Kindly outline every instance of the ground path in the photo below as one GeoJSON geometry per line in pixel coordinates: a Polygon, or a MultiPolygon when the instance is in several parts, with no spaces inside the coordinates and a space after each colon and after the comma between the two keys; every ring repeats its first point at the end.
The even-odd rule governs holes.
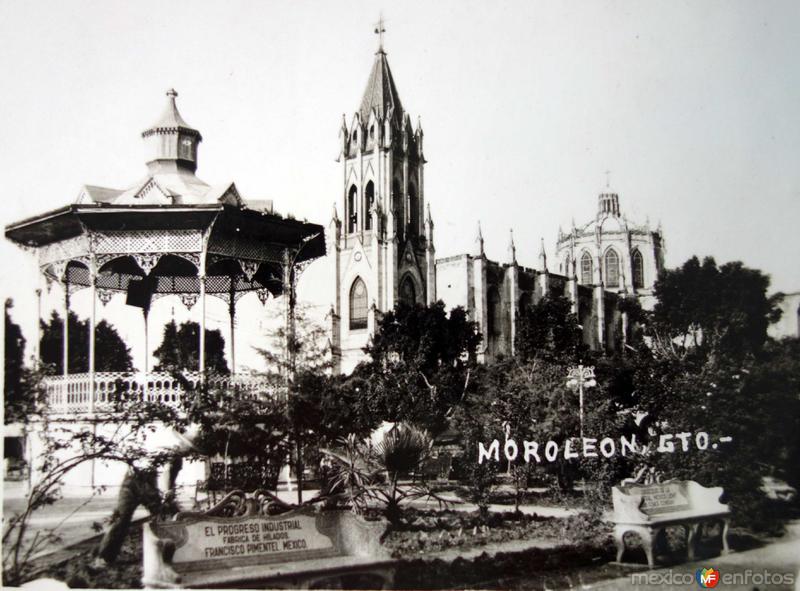
{"type": "MultiPolygon", "coordinates": [[[[99,535],[91,528],[92,522],[101,522],[110,516],[116,504],[118,490],[112,488],[101,494],[91,497],[77,497],[69,494],[53,505],[39,510],[31,521],[34,530],[53,527],[59,524],[60,543],[50,546],[47,552],[68,553],[68,548],[99,535]]],[[[695,573],[698,568],[710,566],[720,570],[723,576],[727,573],[744,577],[747,572],[793,573],[797,577],[800,570],[800,521],[789,523],[787,534],[765,546],[699,562],[683,564],[673,567],[673,572],[684,576],[695,573]]],[[[572,585],[585,589],[686,589],[687,585],[670,585],[665,582],[670,569],[644,570],[607,564],[578,570],[565,577],[552,577],[532,574],[531,578],[521,577],[511,587],[521,589],[568,589],[572,585]],[[632,573],[649,573],[655,575],[648,583],[632,584],[632,573]]],[[[23,508],[25,492],[23,483],[5,482],[3,492],[3,508],[4,518],[23,508]]],[[[528,504],[520,506],[521,512],[548,517],[567,517],[578,513],[580,509],[528,504]]],[[[452,502],[451,509],[459,511],[475,511],[476,505],[459,501],[452,493],[443,493],[443,497],[452,502]]],[[[433,500],[416,500],[411,505],[419,509],[438,509],[438,503],[433,500]]],[[[194,491],[185,491],[180,499],[184,508],[192,508],[194,491]]],[[[282,500],[291,503],[296,501],[296,492],[282,490],[277,494],[282,500]]],[[[513,511],[513,506],[492,504],[489,511],[498,512],[513,511]]],[[[725,589],[753,589],[755,584],[725,585],[725,589]]],[[[484,546],[465,551],[476,555],[493,549],[484,546]]],[[[760,589],[794,589],[790,585],[776,586],[761,585],[760,589]]],[[[537,541],[521,541],[519,545],[528,547],[539,545],[537,541]]],[[[141,507],[133,517],[142,519],[148,515],[141,507]]],[[[453,559],[457,555],[468,558],[463,550],[452,549],[453,559]]],[[[304,491],[304,499],[311,499],[318,491],[304,491]]],[[[542,542],[542,547],[552,544],[542,542]]],[[[691,587],[701,588],[695,584],[691,587]]]]}

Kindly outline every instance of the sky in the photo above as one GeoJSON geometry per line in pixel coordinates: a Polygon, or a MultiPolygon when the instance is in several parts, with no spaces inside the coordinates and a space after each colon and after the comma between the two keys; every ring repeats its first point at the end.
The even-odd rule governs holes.
{"type": "MultiPolygon", "coordinates": [[[[629,220],[663,225],[667,266],[677,266],[693,255],[715,257],[718,263],[739,260],[770,275],[774,291],[800,292],[800,67],[800,3],[732,1],[400,2],[131,2],[113,1],[29,2],[0,1],[0,70],[5,78],[0,90],[0,180],[3,191],[2,225],[71,203],[84,183],[126,189],[146,172],[140,133],[160,115],[167,88],[175,87],[182,117],[201,131],[198,176],[213,186],[234,180],[244,198],[273,199],[279,211],[327,225],[334,204],[342,201],[337,138],[343,112],[349,121],[360,102],[377,46],[374,24],[382,12],[385,22],[385,48],[404,108],[425,130],[425,193],[435,224],[435,244],[438,257],[472,251],[477,223],[480,219],[488,257],[506,261],[509,229],[513,228],[520,264],[535,266],[541,237],[552,256],[558,228],[592,219],[607,178],[629,220]]],[[[35,331],[37,274],[34,256],[2,240],[2,296],[15,299],[13,315],[30,340],[35,331]]],[[[258,365],[251,345],[262,343],[277,302],[263,309],[254,296],[243,301],[237,348],[246,366],[258,365]]],[[[334,291],[331,260],[314,262],[300,281],[299,295],[322,312],[329,307],[334,291]]],[[[119,297],[100,312],[133,342],[143,329],[119,297]]],[[[190,318],[179,302],[161,302],[158,321],[190,318]]],[[[210,303],[211,326],[227,330],[225,305],[210,303]]],[[[43,315],[61,304],[57,287],[43,299],[43,315]]],[[[80,316],[89,314],[84,293],[73,298],[80,316]]],[[[134,345],[134,358],[140,365],[142,352],[134,345]]]]}

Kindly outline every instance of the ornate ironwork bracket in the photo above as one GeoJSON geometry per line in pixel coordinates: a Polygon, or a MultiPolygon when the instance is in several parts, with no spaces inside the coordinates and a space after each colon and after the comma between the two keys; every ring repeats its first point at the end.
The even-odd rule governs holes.
{"type": "Polygon", "coordinates": [[[239,259],[238,261],[241,268],[244,274],[247,278],[248,282],[252,282],[254,276],[258,270],[261,263],[257,261],[245,260],[239,259]]]}
{"type": "Polygon", "coordinates": [[[111,300],[115,294],[115,291],[109,289],[97,288],[97,294],[98,298],[104,307],[106,306],[111,300]]]}
{"type": "Polygon", "coordinates": [[[152,270],[158,263],[162,255],[161,253],[143,253],[141,254],[134,254],[132,255],[139,267],[143,270],[146,275],[149,275],[152,270]]]}
{"type": "Polygon", "coordinates": [[[180,294],[181,301],[185,307],[189,310],[196,304],[199,298],[199,294],[180,294]]]}

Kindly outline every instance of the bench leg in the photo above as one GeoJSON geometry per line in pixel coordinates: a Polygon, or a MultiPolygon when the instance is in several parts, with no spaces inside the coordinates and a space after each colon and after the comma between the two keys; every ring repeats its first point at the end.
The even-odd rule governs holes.
{"type": "Polygon", "coordinates": [[[625,529],[616,524],[614,531],[614,540],[617,551],[616,558],[616,562],[621,562],[625,550],[625,546],[624,537],[625,529]]]}
{"type": "Polygon", "coordinates": [[[655,545],[659,530],[655,529],[651,530],[647,528],[640,528],[639,530],[647,559],[649,568],[652,569],[655,567],[654,555],[655,545]]]}
{"type": "Polygon", "coordinates": [[[694,561],[695,555],[695,541],[699,528],[699,524],[695,523],[696,524],[688,524],[685,526],[687,534],[686,540],[687,552],[687,561],[691,562],[694,561]]]}
{"type": "Polygon", "coordinates": [[[730,519],[726,518],[723,521],[722,536],[722,540],[723,548],[721,554],[726,555],[730,553],[730,549],[728,543],[728,536],[730,521],[730,519]]]}

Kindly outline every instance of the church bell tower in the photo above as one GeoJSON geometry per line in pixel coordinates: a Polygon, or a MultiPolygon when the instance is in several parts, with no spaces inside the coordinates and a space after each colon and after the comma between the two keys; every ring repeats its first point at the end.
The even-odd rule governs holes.
{"type": "Polygon", "coordinates": [[[349,121],[343,116],[339,140],[342,177],[341,195],[335,208],[331,225],[331,236],[335,245],[336,295],[332,329],[334,356],[340,371],[349,373],[364,356],[362,350],[375,330],[376,316],[393,308],[398,301],[414,304],[428,304],[435,301],[435,251],[433,245],[433,222],[425,206],[423,132],[419,119],[415,128],[402,105],[383,46],[383,21],[376,28],[380,41],[360,105],[349,121]]]}

